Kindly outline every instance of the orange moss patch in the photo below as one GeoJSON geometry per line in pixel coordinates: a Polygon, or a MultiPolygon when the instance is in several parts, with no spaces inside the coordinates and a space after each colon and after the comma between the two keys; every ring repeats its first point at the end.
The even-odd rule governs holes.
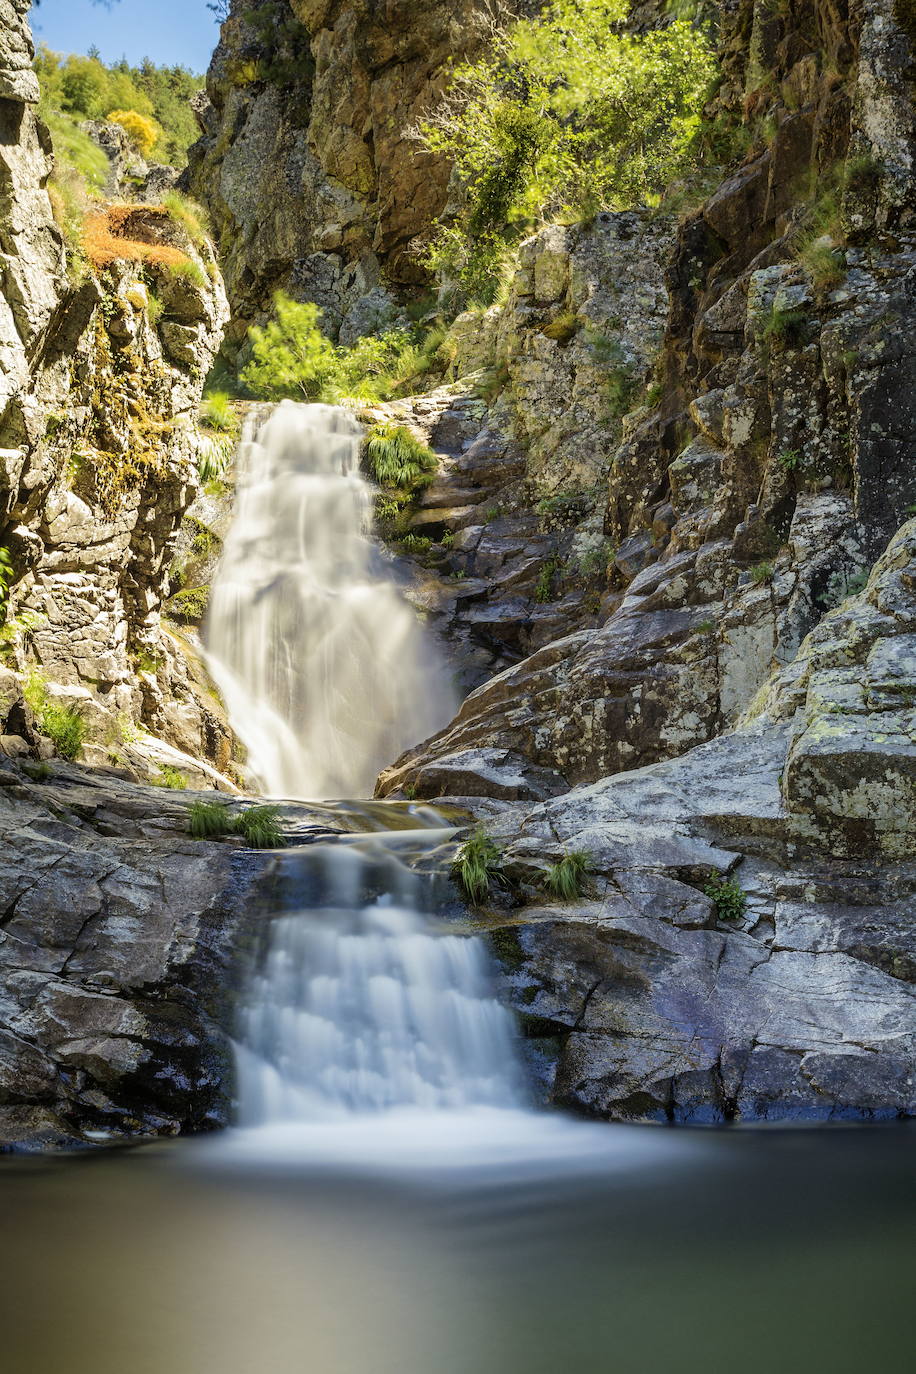
{"type": "Polygon", "coordinates": [[[187,254],[163,239],[174,230],[169,214],[164,207],[133,203],[112,205],[90,212],[85,218],[82,237],[83,247],[89,261],[98,269],[120,260],[153,263],[168,267],[177,267],[190,261],[187,254]]]}

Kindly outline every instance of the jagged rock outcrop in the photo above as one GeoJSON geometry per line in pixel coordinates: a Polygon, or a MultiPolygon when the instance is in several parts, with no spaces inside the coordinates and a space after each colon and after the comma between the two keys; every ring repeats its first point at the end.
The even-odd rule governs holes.
{"type": "Polygon", "coordinates": [[[893,540],[871,574],[867,590],[824,618],[789,669],[776,678],[761,709],[737,729],[673,761],[578,788],[529,812],[507,854],[507,866],[524,875],[570,849],[588,850],[594,894],[568,904],[536,904],[522,909],[496,935],[512,1000],[525,1024],[551,1098],[599,1116],[685,1121],[887,1118],[916,1112],[916,933],[910,918],[916,891],[914,781],[916,719],[912,673],[916,596],[916,524],[909,522],[893,540]],[[745,894],[745,910],[718,909],[710,893],[725,877],[745,894]]]}
{"type": "Polygon", "coordinates": [[[227,342],[241,342],[247,325],[269,307],[271,294],[279,287],[322,306],[325,328],[347,340],[394,317],[399,287],[415,287],[427,279],[421,261],[431,227],[445,206],[450,167],[411,139],[410,132],[444,84],[447,61],[477,50],[506,5],[477,0],[388,1],[382,5],[354,0],[234,0],[208,75],[207,99],[198,112],[204,137],[190,152],[189,188],[212,214],[234,316],[227,342]]]}
{"type": "MultiPolygon", "coordinates": [[[[0,545],[8,551],[13,573],[3,632],[3,656],[24,676],[37,673],[54,703],[79,711],[88,728],[85,758],[122,765],[139,725],[166,742],[161,761],[173,763],[174,749],[209,762],[196,771],[201,781],[229,763],[230,737],[220,710],[173,637],[163,630],[159,608],[169,588],[169,565],[183,513],[199,490],[197,416],[204,377],[220,342],[228,310],[212,247],[203,237],[193,238],[163,210],[149,206],[95,213],[88,271],[57,227],[46,185],[51,169],[51,142],[33,110],[39,94],[30,59],[27,4],[5,5],[0,42],[3,136],[0,140],[0,242],[3,278],[0,299],[0,545]]],[[[22,700],[15,707],[27,735],[33,727],[22,700]]],[[[0,733],[15,734],[4,711],[0,733]]]]}
{"type": "Polygon", "coordinates": [[[511,788],[531,763],[555,790],[676,755],[718,734],[736,720],[774,669],[792,660],[805,633],[861,579],[916,499],[913,399],[914,144],[909,99],[900,107],[910,57],[909,40],[888,11],[872,5],[845,20],[822,15],[827,40],[819,38],[800,9],[767,18],[742,6],[733,18],[735,39],[726,38],[722,107],[744,95],[744,109],[767,115],[776,131],[681,227],[667,270],[669,316],[652,406],[628,415],[623,439],[610,463],[604,530],[612,546],[613,574],[595,626],[570,616],[569,631],[473,692],[450,727],[383,775],[382,792],[406,786],[426,797],[453,790],[448,780],[459,769],[464,793],[491,794],[502,757],[511,788]],[[880,43],[880,83],[857,59],[859,35],[880,43]],[[805,227],[825,216],[848,241],[843,251],[805,227]],[[816,214],[798,195],[814,176],[816,214]],[[766,37],[766,76],[752,69],[766,37]],[[737,38],[752,28],[751,58],[737,38]]]}

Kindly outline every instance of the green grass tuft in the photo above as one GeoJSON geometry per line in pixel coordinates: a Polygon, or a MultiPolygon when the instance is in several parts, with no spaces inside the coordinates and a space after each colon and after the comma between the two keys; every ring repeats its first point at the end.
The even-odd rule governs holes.
{"type": "Polygon", "coordinates": [[[580,897],[582,893],[587,869],[590,857],[586,851],[573,851],[563,857],[548,869],[545,882],[549,891],[560,900],[567,901],[580,897]]]}
{"type": "Polygon", "coordinates": [[[188,779],[180,770],[171,765],[162,765],[157,774],[152,780],[153,786],[174,790],[183,790],[188,788],[188,779]]]}
{"type": "Polygon", "coordinates": [[[481,904],[487,897],[492,879],[500,873],[502,865],[502,851],[482,827],[478,827],[465,839],[452,864],[452,875],[458,882],[469,901],[476,905],[481,904]]]}
{"type": "Polygon", "coordinates": [[[243,837],[251,848],[262,849],[279,848],[285,846],[285,838],[277,823],[279,807],[272,805],[262,805],[247,809],[235,817],[232,823],[232,832],[243,837]]]}
{"type": "Polygon", "coordinates": [[[211,839],[220,838],[230,833],[232,829],[232,819],[226,806],[221,803],[193,802],[189,809],[188,818],[188,830],[193,839],[211,839]]]}
{"type": "Polygon", "coordinates": [[[437,469],[438,460],[434,452],[414,437],[410,430],[402,426],[388,424],[374,427],[367,436],[366,453],[371,472],[381,486],[388,487],[406,488],[428,483],[437,469]]]}

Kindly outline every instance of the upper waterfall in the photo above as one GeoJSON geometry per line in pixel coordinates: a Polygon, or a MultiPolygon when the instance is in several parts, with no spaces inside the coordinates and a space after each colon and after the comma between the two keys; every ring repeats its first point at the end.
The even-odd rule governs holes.
{"type": "Polygon", "coordinates": [[[248,749],[250,772],[268,796],[313,799],[372,794],[377,773],[411,744],[428,736],[452,714],[454,699],[436,658],[371,540],[373,487],[359,474],[361,425],[343,408],[286,402],[248,421],[241,445],[236,512],[214,582],[206,636],[210,668],[226,702],[233,727],[248,749]]]}

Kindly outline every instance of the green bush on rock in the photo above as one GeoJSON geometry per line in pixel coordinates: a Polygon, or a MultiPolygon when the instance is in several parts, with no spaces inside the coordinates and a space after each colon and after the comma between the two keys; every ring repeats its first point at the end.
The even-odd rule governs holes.
{"type": "Polygon", "coordinates": [[[702,29],[683,19],[644,33],[627,32],[628,0],[553,0],[538,17],[521,19],[502,34],[484,57],[455,67],[451,85],[438,109],[419,126],[418,135],[431,151],[447,154],[454,162],[467,190],[466,207],[459,222],[441,228],[430,263],[459,277],[469,297],[488,304],[495,300],[508,247],[540,217],[589,218],[599,209],[656,203],[665,186],[693,166],[703,104],[715,70],[712,46],[702,29]]]}
{"type": "Polygon", "coordinates": [[[710,879],[704,887],[704,894],[713,900],[718,920],[739,920],[745,913],[747,902],[747,896],[737,881],[719,876],[710,879]]]}
{"type": "Polygon", "coordinates": [[[545,882],[548,889],[558,899],[566,901],[581,897],[590,855],[584,851],[573,851],[563,857],[548,869],[545,882]]]}
{"type": "Polygon", "coordinates": [[[429,482],[438,465],[438,460],[434,452],[416,438],[407,427],[389,424],[375,426],[369,433],[366,445],[366,454],[371,473],[382,487],[408,488],[429,482]]]}

